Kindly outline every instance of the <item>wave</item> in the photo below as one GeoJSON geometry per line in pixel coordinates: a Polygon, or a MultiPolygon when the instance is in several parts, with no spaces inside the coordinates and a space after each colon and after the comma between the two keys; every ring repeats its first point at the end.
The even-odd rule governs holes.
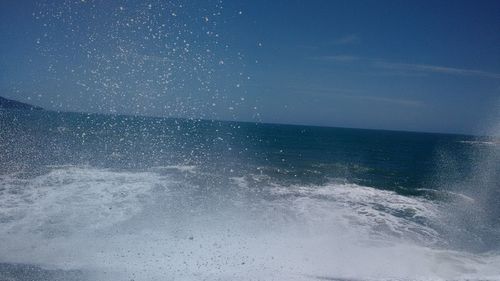
{"type": "Polygon", "coordinates": [[[129,173],[93,168],[85,168],[70,166],[59,166],[49,173],[32,179],[25,179],[8,176],[0,177],[0,219],[3,233],[38,233],[48,237],[71,234],[72,231],[90,231],[103,228],[128,219],[141,210],[141,202],[145,202],[153,189],[166,179],[150,172],[136,173],[129,173]]]}
{"type": "Polygon", "coordinates": [[[473,141],[469,140],[467,141],[459,141],[460,143],[472,145],[480,145],[495,146],[500,145],[500,141],[496,140],[490,141],[483,141],[475,140],[473,141]]]}
{"type": "Polygon", "coordinates": [[[195,165],[169,165],[167,166],[161,166],[153,167],[152,170],[160,171],[165,170],[176,170],[180,172],[195,173],[197,168],[195,165]]]}
{"type": "MultiPolygon", "coordinates": [[[[422,243],[432,245],[440,242],[439,233],[427,225],[437,220],[439,210],[436,204],[426,200],[402,196],[393,192],[374,189],[353,184],[336,184],[334,185],[303,187],[305,186],[276,187],[271,190],[275,193],[281,195],[292,195],[296,198],[293,202],[312,200],[312,206],[323,208],[328,211],[333,206],[338,211],[333,214],[341,215],[334,220],[337,224],[342,221],[347,225],[355,225],[362,226],[355,230],[359,231],[361,227],[367,229],[369,234],[384,237],[389,235],[395,238],[415,239],[422,243]],[[326,202],[326,206],[322,206],[321,201],[326,202]]],[[[307,212],[313,207],[306,207],[307,212]]]]}
{"type": "Polygon", "coordinates": [[[429,194],[436,195],[442,198],[459,199],[459,201],[469,203],[475,203],[475,199],[462,193],[444,190],[439,190],[424,188],[418,188],[414,190],[421,192],[429,194]]]}
{"type": "Polygon", "coordinates": [[[208,175],[196,167],[177,166],[156,168],[144,171],[132,171],[67,166],[55,167],[49,173],[31,178],[24,178],[14,175],[0,177],[0,263],[36,265],[44,270],[61,270],[83,272],[88,280],[235,280],[433,280],[500,279],[500,256],[494,253],[474,254],[447,248],[445,239],[434,227],[440,220],[443,210],[441,203],[423,198],[402,196],[393,192],[347,183],[334,183],[318,186],[283,185],[269,182],[254,174],[231,178],[226,181],[207,181],[208,175]],[[219,186],[207,186],[209,182],[219,186]]]}

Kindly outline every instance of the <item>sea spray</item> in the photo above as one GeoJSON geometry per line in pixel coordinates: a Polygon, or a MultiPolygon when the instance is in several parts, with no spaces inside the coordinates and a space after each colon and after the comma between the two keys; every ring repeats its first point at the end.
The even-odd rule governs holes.
{"type": "MultiPolygon", "coordinates": [[[[460,182],[455,182],[453,189],[467,196],[471,200],[455,200],[450,206],[450,217],[453,223],[449,225],[450,229],[449,234],[455,241],[459,247],[463,247],[474,251],[498,253],[500,250],[500,216],[498,216],[500,209],[500,146],[498,139],[500,132],[500,110],[493,112],[489,127],[486,131],[486,136],[480,137],[476,137],[474,141],[466,143],[471,154],[470,167],[465,175],[462,175],[464,179],[460,182]]],[[[500,108],[498,105],[496,109],[500,108]]]]}
{"type": "MultiPolygon", "coordinates": [[[[279,279],[294,280],[329,279],[394,280],[493,279],[498,277],[498,256],[492,245],[487,252],[463,246],[451,233],[460,231],[458,221],[449,219],[450,206],[465,206],[433,195],[414,182],[425,182],[428,157],[414,162],[415,169],[407,170],[406,164],[424,151],[434,151],[444,144],[455,151],[454,155],[468,155],[471,139],[458,136],[238,123],[110,116],[47,112],[14,112],[3,114],[4,133],[19,142],[2,142],[12,157],[2,158],[3,166],[24,167],[14,172],[5,169],[0,179],[0,224],[2,275],[19,280],[30,276],[40,280],[52,280],[48,276],[74,276],[88,280],[175,280],[222,279],[257,280],[279,279]],[[36,144],[63,144],[58,151],[47,145],[36,145],[28,150],[22,150],[25,140],[35,140],[36,144]],[[378,151],[370,157],[359,158],[359,151],[378,151]],[[386,156],[384,161],[377,160],[379,156],[386,156]]],[[[475,200],[473,194],[460,193],[455,189],[428,187],[434,193],[455,194],[467,201],[475,200]]],[[[495,234],[491,224],[484,224],[482,229],[490,232],[466,232],[462,237],[485,237],[495,234]]]]}
{"type": "MultiPolygon", "coordinates": [[[[105,2],[93,0],[78,1],[68,0],[52,2],[44,0],[37,3],[38,9],[33,12],[33,18],[40,27],[39,35],[34,42],[47,65],[47,76],[54,81],[57,89],[69,86],[74,94],[72,99],[66,99],[65,95],[53,95],[50,90],[39,93],[37,99],[51,100],[51,109],[118,114],[152,115],[157,116],[215,119],[233,119],[234,108],[245,107],[244,86],[250,78],[245,68],[242,52],[233,46],[221,27],[237,20],[241,17],[240,11],[226,10],[221,0],[212,0],[200,3],[178,0],[154,1],[105,2]],[[85,110],[82,105],[88,106],[85,110]]],[[[43,81],[34,80],[44,90],[43,81]]]]}

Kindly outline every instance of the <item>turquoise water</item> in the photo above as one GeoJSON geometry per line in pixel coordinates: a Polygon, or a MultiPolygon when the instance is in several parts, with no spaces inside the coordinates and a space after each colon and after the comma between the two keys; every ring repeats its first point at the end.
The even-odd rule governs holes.
{"type": "Polygon", "coordinates": [[[0,237],[0,273],[15,280],[34,276],[39,279],[132,280],[287,280],[342,279],[397,280],[500,279],[500,247],[500,146],[492,139],[458,135],[195,120],[30,111],[2,110],[0,114],[0,237]]]}

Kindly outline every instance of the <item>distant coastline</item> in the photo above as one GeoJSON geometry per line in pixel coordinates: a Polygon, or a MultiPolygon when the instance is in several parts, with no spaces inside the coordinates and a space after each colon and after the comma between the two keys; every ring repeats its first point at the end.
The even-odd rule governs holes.
{"type": "Polygon", "coordinates": [[[13,100],[1,97],[0,98],[0,109],[13,109],[32,110],[43,110],[43,108],[38,106],[36,106],[29,104],[13,100]]]}

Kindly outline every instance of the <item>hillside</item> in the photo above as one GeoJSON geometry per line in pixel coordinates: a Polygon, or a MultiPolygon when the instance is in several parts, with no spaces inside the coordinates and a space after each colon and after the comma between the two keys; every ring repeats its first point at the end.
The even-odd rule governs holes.
{"type": "Polygon", "coordinates": [[[43,108],[25,103],[20,102],[13,100],[8,99],[1,97],[0,98],[0,109],[6,108],[7,109],[21,109],[38,110],[42,110],[43,108]]]}

